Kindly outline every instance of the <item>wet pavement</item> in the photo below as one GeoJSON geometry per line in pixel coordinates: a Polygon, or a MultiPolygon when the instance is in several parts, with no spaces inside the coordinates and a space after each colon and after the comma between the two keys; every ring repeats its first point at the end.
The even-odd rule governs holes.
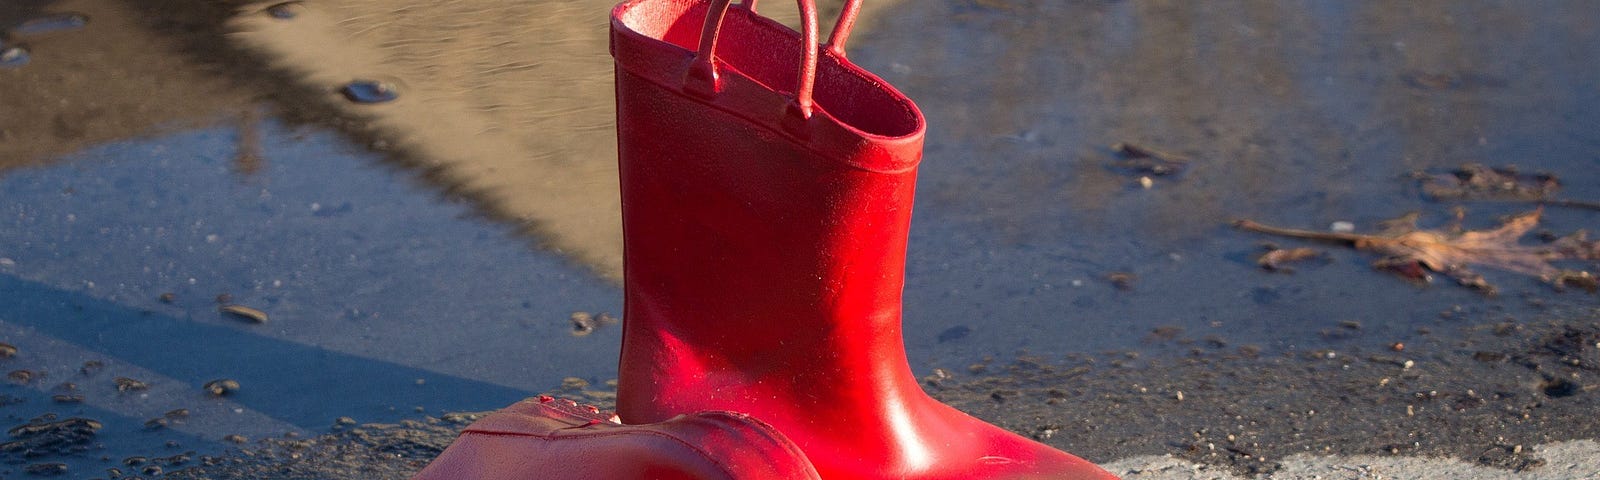
{"type": "MultiPolygon", "coordinates": [[[[262,165],[252,175],[237,172],[237,128],[226,127],[107,145],[82,152],[53,167],[22,172],[0,179],[8,198],[0,243],[8,246],[0,286],[8,300],[0,305],[0,325],[20,352],[5,365],[50,374],[9,388],[28,402],[9,407],[15,417],[74,412],[77,406],[54,404],[48,399],[59,382],[79,383],[87,404],[128,417],[135,433],[145,420],[177,407],[197,410],[184,424],[171,427],[214,442],[229,433],[255,436],[324,429],[339,415],[377,421],[457,409],[490,409],[558,384],[564,376],[585,375],[598,383],[614,368],[616,327],[574,338],[568,316],[573,310],[618,311],[617,288],[560,258],[531,248],[528,240],[421,185],[327,132],[293,132],[271,122],[259,126],[262,165]],[[237,379],[243,389],[225,398],[211,398],[200,391],[201,383],[220,378],[237,379]],[[270,315],[262,324],[219,312],[222,303],[250,306],[270,315]],[[119,376],[141,379],[152,386],[138,397],[115,392],[111,380],[119,376]],[[76,373],[79,365],[92,359],[106,364],[105,371],[89,376],[76,373]]],[[[118,422],[108,420],[103,437],[119,435],[118,422]]]]}
{"type": "MultiPolygon", "coordinates": [[[[0,387],[15,403],[0,407],[14,425],[48,413],[95,418],[104,425],[84,452],[4,457],[13,463],[66,462],[73,472],[100,472],[130,455],[216,454],[231,446],[224,437],[325,433],[339,417],[383,423],[498,407],[576,377],[597,386],[614,377],[618,327],[573,336],[572,311],[621,313],[615,172],[603,1],[429,3],[334,0],[277,4],[162,2],[147,10],[108,0],[0,4],[4,46],[27,45],[27,62],[0,63],[0,340],[19,349],[3,366],[36,374],[0,387]],[[359,79],[385,84],[394,100],[352,103],[340,89],[359,79]],[[218,311],[223,303],[259,308],[269,319],[258,324],[218,311]],[[239,381],[239,392],[215,398],[200,387],[220,377],[239,381]],[[148,390],[117,391],[116,377],[140,379],[148,390]],[[179,407],[191,413],[152,428],[145,424],[179,407]],[[70,389],[83,403],[55,403],[70,389]],[[81,374],[88,360],[105,368],[81,374]]],[[[1032,378],[1003,368],[1015,359],[1065,365],[1108,351],[1134,369],[1219,344],[1272,358],[1465,340],[1475,326],[1531,321],[1593,322],[1594,294],[1555,290],[1533,278],[1484,270],[1501,293],[1489,297],[1444,278],[1423,286],[1371,268],[1372,254],[1233,230],[1237,219],[1322,231],[1340,221],[1369,232],[1382,220],[1420,210],[1424,227],[1442,227],[1457,203],[1429,200],[1409,175],[1475,162],[1552,173],[1561,179],[1560,198],[1600,201],[1600,67],[1588,58],[1600,48],[1600,8],[1585,2],[1001,2],[870,2],[850,56],[918,100],[930,123],[907,265],[906,342],[916,372],[1032,378]],[[1295,274],[1263,272],[1254,261],[1264,242],[1326,249],[1326,260],[1297,264],[1295,274]],[[1188,158],[1177,174],[1161,175],[1127,165],[1117,143],[1145,146],[1188,158]]],[[[1557,235],[1600,225],[1597,211],[1551,206],[1541,227],[1557,235]]],[[[1467,202],[1466,227],[1486,228],[1534,203],[1467,202]]],[[[1042,424],[1005,416],[1048,412],[996,409],[954,396],[951,401],[1030,434],[1042,424]]],[[[1094,453],[1099,461],[1168,449],[1156,440],[1094,453]]]]}
{"type": "MultiPolygon", "coordinates": [[[[1051,352],[1124,348],[1162,324],[1274,347],[1317,348],[1319,331],[1352,319],[1400,341],[1456,304],[1493,305],[1510,313],[1527,312],[1524,295],[1542,302],[1593,303],[1593,296],[1551,293],[1535,281],[1511,275],[1494,276],[1506,291],[1496,300],[1444,284],[1420,289],[1370,270],[1371,256],[1333,249],[1327,265],[1312,264],[1291,275],[1268,275],[1252,267],[1262,240],[1293,247],[1307,244],[1231,231],[1227,225],[1241,218],[1318,230],[1345,220],[1368,232],[1381,220],[1421,210],[1425,227],[1447,222],[1450,205],[1426,201],[1404,176],[1415,170],[1446,170],[1466,162],[1512,165],[1561,175],[1567,197],[1600,198],[1600,154],[1592,125],[1600,125],[1600,70],[1583,58],[1598,45],[1591,5],[1547,3],[1514,7],[1469,2],[1363,3],[1316,2],[1203,5],[1180,2],[944,2],[886,12],[851,57],[873,66],[916,100],[930,118],[929,140],[910,255],[907,315],[932,325],[908,336],[912,344],[946,355],[1004,348],[1051,352]],[[1156,177],[1148,190],[1119,168],[1110,146],[1119,142],[1149,145],[1194,159],[1180,177],[1156,177]],[[973,327],[969,346],[936,343],[935,333],[964,324],[973,327]],[[1120,270],[1138,276],[1131,291],[1118,291],[1105,277],[1120,270]],[[1439,85],[1416,85],[1419,74],[1450,79],[1439,85]]],[[[1544,227],[1562,233],[1595,226],[1595,212],[1552,209],[1544,227]]],[[[1493,226],[1496,216],[1534,208],[1530,205],[1468,204],[1470,228],[1493,226]]]]}

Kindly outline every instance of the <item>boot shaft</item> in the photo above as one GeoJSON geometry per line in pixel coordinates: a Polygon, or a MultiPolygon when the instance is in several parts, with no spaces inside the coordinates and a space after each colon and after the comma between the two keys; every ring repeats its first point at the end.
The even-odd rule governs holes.
{"type": "Polygon", "coordinates": [[[679,341],[710,348],[726,362],[790,353],[810,357],[816,352],[773,349],[783,343],[825,344],[844,351],[862,349],[861,335],[891,337],[899,350],[899,304],[917,164],[921,157],[922,117],[910,101],[870,74],[831,54],[823,54],[817,69],[815,113],[808,119],[791,118],[787,109],[803,47],[793,31],[738,7],[730,9],[720,34],[718,91],[708,96],[685,88],[706,9],[700,1],[652,2],[649,14],[632,15],[624,3],[613,21],[613,53],[617,58],[618,133],[624,221],[628,343],[635,332],[668,332],[679,341]],[[736,48],[740,45],[778,46],[770,49],[736,48]]]}

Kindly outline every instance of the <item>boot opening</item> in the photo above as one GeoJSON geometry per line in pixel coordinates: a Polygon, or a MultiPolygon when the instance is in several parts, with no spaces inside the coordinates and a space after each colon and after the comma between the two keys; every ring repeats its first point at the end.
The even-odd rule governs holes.
{"type": "MultiPolygon", "coordinates": [[[[923,117],[911,101],[880,78],[823,50],[819,60],[814,99],[820,110],[846,126],[869,136],[888,138],[904,137],[922,133],[923,117]]],[[[726,15],[719,40],[717,56],[721,66],[778,91],[794,92],[803,53],[800,34],[788,27],[734,5],[726,15]],[[763,45],[763,49],[726,48],[732,45],[763,45]],[[785,59],[774,62],[771,57],[785,59]]],[[[620,9],[619,19],[625,27],[645,36],[672,44],[692,54],[697,49],[707,6],[702,0],[634,2],[620,9]]]]}

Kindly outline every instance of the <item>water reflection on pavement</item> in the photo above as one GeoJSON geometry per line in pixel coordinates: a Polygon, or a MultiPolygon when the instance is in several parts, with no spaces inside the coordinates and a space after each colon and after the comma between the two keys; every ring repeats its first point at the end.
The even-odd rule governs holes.
{"type": "Polygon", "coordinates": [[[58,166],[17,172],[0,180],[7,197],[0,237],[7,263],[0,270],[0,323],[7,341],[21,350],[6,366],[49,373],[41,379],[4,388],[29,402],[7,408],[19,420],[50,412],[68,415],[80,408],[50,402],[62,382],[77,383],[87,405],[110,412],[104,439],[138,435],[152,449],[173,434],[143,432],[142,422],[176,408],[192,409],[192,416],[170,428],[213,444],[230,433],[252,437],[326,428],[340,415],[378,422],[461,409],[490,409],[559,385],[565,376],[579,375],[596,384],[614,376],[616,328],[574,338],[568,316],[573,310],[619,311],[617,287],[560,257],[538,251],[508,227],[484,221],[468,206],[439,196],[327,132],[286,130],[274,121],[260,127],[262,166],[252,175],[236,171],[237,130],[214,128],[139,141],[117,142],[78,153],[58,166]],[[219,297],[269,313],[268,322],[258,325],[218,312],[219,297]],[[203,394],[201,384],[221,377],[240,381],[242,390],[222,399],[203,394]],[[111,380],[118,376],[144,380],[152,389],[134,394],[116,391],[111,380]],[[103,361],[107,370],[92,376],[75,373],[85,361],[103,361]]]}
{"type": "MultiPolygon", "coordinates": [[[[949,2],[903,7],[876,19],[851,58],[871,66],[920,102],[931,123],[912,241],[907,314],[927,326],[907,331],[914,350],[962,362],[982,353],[1021,347],[1040,352],[1126,348],[1125,339],[1144,338],[1157,326],[1180,327],[1191,340],[1215,335],[1234,343],[1324,348],[1321,332],[1345,320],[1363,321],[1372,339],[1403,340],[1456,305],[1530,313],[1525,296],[1541,302],[1591,302],[1585,295],[1556,295],[1530,278],[1491,274],[1507,291],[1497,300],[1447,284],[1421,289],[1369,269],[1370,256],[1333,249],[1331,264],[1281,276],[1253,270],[1260,241],[1289,242],[1231,231],[1226,225],[1241,218],[1318,230],[1346,220],[1369,232],[1378,221],[1419,209],[1427,226],[1443,225],[1450,205],[1424,201],[1406,175],[1414,170],[1444,170],[1471,161],[1557,173],[1571,198],[1600,199],[1597,138],[1600,69],[1582,53],[1600,46],[1594,5],[1578,1],[1510,5],[1491,2],[1237,2],[1224,5],[1187,2],[949,2]],[[1110,146],[1121,141],[1152,146],[1194,158],[1181,177],[1156,177],[1148,190],[1121,168],[1110,146]],[[937,343],[936,332],[971,324],[966,342],[937,343]],[[1132,291],[1120,291],[1106,279],[1111,271],[1135,274],[1132,291]]],[[[1558,234],[1596,226],[1593,212],[1554,209],[1544,225],[1558,234]]],[[[1531,205],[1469,203],[1469,229],[1493,226],[1496,216],[1531,209],[1531,205]]]]}

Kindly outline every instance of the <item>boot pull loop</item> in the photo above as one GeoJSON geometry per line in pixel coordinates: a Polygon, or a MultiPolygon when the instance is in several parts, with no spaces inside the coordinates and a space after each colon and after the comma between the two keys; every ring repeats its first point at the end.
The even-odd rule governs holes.
{"type": "MultiPolygon", "coordinates": [[[[827,46],[831,53],[840,58],[846,58],[845,46],[859,13],[861,5],[861,0],[845,0],[840,16],[836,21],[831,32],[827,46]]],[[[740,5],[752,12],[756,12],[756,6],[759,0],[741,0],[740,5]]]]}
{"type": "MultiPolygon", "coordinates": [[[[801,13],[802,26],[801,30],[804,52],[795,94],[786,110],[788,114],[784,121],[785,126],[802,125],[810,118],[814,108],[813,94],[818,58],[817,14],[814,0],[796,0],[801,13]]],[[[702,30],[699,46],[685,79],[685,90],[704,97],[714,96],[720,89],[720,81],[715,59],[716,44],[722,24],[731,0],[710,0],[702,30]]],[[[847,23],[843,17],[840,23],[836,24],[834,34],[838,34],[840,25],[844,25],[845,38],[854,19],[848,4],[845,11],[852,16],[847,23]]],[[[742,5],[753,10],[755,1],[745,0],[742,5]]],[[[848,0],[857,4],[860,0],[848,0]]]]}
{"type": "MultiPolygon", "coordinates": [[[[840,16],[836,21],[830,34],[827,48],[831,53],[840,58],[846,58],[845,46],[859,13],[862,0],[845,0],[840,16]]],[[[759,0],[741,0],[740,5],[752,12],[756,12],[756,6],[759,0]]]]}
{"type": "MultiPolygon", "coordinates": [[[[845,45],[854,26],[861,7],[861,0],[845,0],[840,16],[836,21],[830,34],[827,49],[835,56],[841,59],[846,58],[845,45]]],[[[756,0],[747,0],[748,3],[756,0]]]]}

